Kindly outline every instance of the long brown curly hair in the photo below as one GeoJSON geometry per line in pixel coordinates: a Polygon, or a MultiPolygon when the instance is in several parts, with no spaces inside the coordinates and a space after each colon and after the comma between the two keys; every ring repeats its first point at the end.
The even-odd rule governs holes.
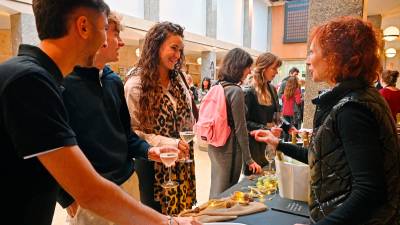
{"type": "MultiPolygon", "coordinates": [[[[145,132],[151,132],[159,107],[162,96],[159,91],[161,88],[160,77],[158,69],[160,61],[159,52],[161,46],[170,35],[177,35],[184,38],[184,28],[177,24],[169,22],[162,22],[154,25],[146,34],[142,51],[140,58],[136,66],[137,70],[137,75],[139,75],[141,79],[141,91],[139,103],[139,108],[142,115],[139,120],[144,129],[145,132]]],[[[174,70],[170,71],[170,75],[176,75],[178,70],[180,70],[185,58],[182,49],[180,58],[176,64],[174,70]]]]}
{"type": "Polygon", "coordinates": [[[272,66],[276,64],[279,68],[282,64],[282,63],[281,59],[271,53],[267,52],[258,56],[253,73],[253,85],[256,91],[259,104],[266,105],[271,105],[272,103],[272,98],[271,93],[267,90],[269,83],[265,82],[264,75],[263,75],[265,70],[272,66]]]}
{"type": "Polygon", "coordinates": [[[296,76],[291,76],[287,81],[284,91],[284,96],[285,96],[287,100],[293,97],[294,96],[296,91],[299,87],[299,82],[296,76]]]}

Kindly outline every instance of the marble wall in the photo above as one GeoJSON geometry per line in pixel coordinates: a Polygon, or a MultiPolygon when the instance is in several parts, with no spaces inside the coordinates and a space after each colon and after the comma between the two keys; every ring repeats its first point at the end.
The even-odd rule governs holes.
{"type": "MultiPolygon", "coordinates": [[[[362,17],[363,9],[363,0],[310,0],[309,9],[309,31],[311,32],[313,28],[317,26],[334,18],[341,16],[357,16],[362,17]]],[[[311,128],[312,126],[313,118],[315,110],[314,106],[311,102],[312,99],[316,97],[319,91],[327,88],[327,86],[321,84],[317,84],[312,81],[309,72],[306,77],[305,97],[304,120],[303,128],[311,128]]]]}

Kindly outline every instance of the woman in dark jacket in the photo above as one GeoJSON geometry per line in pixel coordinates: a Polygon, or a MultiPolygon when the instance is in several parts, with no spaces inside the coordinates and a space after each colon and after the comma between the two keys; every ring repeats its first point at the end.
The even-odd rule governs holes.
{"type": "MultiPolygon", "coordinates": [[[[278,68],[282,65],[282,61],[276,56],[270,53],[264,53],[257,58],[254,70],[252,84],[248,87],[244,88],[245,94],[245,103],[247,108],[246,117],[247,127],[249,131],[260,129],[270,129],[273,125],[273,117],[275,112],[279,112],[278,98],[275,87],[270,82],[273,80],[277,73],[278,68]]],[[[265,157],[266,143],[257,142],[251,135],[249,138],[249,146],[251,154],[255,162],[256,162],[262,167],[266,166],[268,162],[265,157]]],[[[250,171],[245,167],[245,175],[250,175],[250,171]]]]}
{"type": "Polygon", "coordinates": [[[381,42],[371,24],[356,18],[344,17],[327,23],[316,28],[311,37],[310,54],[307,59],[307,63],[314,82],[325,82],[332,88],[322,93],[312,101],[316,106],[311,144],[308,149],[282,143],[268,131],[257,131],[253,132],[257,140],[267,142],[286,154],[310,165],[310,217],[312,224],[325,225],[341,224],[362,225],[389,225],[398,224],[398,220],[400,180],[400,151],[395,129],[395,125],[388,107],[373,85],[378,78],[381,68],[378,52],[381,42]]]}

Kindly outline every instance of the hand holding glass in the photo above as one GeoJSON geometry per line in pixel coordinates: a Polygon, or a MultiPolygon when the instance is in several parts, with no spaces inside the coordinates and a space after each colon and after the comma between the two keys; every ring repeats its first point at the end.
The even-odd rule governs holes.
{"type": "MultiPolygon", "coordinates": [[[[195,135],[195,133],[191,130],[186,130],[179,132],[180,137],[182,141],[186,142],[188,144],[194,139],[195,135]]],[[[186,163],[190,163],[194,160],[192,160],[188,157],[183,161],[186,163]]],[[[190,156],[190,153],[189,154],[190,156]]]]}
{"type": "Polygon", "coordinates": [[[162,186],[164,188],[173,188],[179,185],[178,184],[178,183],[174,181],[172,181],[171,176],[171,167],[178,158],[178,154],[175,152],[169,152],[167,153],[162,153],[160,154],[160,158],[163,163],[168,169],[169,176],[169,180],[168,181],[163,183],[162,186]]]}

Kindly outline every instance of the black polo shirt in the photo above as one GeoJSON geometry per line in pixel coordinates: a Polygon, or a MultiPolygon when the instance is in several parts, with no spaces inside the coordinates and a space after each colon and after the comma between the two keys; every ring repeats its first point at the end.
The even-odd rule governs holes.
{"type": "Polygon", "coordinates": [[[2,203],[5,207],[1,210],[3,216],[19,215],[10,219],[13,224],[38,224],[42,225],[51,224],[58,190],[58,184],[35,156],[51,151],[56,151],[59,147],[76,145],[75,135],[68,123],[68,118],[61,95],[62,88],[61,83],[63,77],[56,64],[42,51],[37,47],[26,45],[21,45],[17,56],[0,65],[0,150],[1,154],[0,171],[2,175],[2,185],[0,185],[0,193],[2,193],[2,203]]]}

